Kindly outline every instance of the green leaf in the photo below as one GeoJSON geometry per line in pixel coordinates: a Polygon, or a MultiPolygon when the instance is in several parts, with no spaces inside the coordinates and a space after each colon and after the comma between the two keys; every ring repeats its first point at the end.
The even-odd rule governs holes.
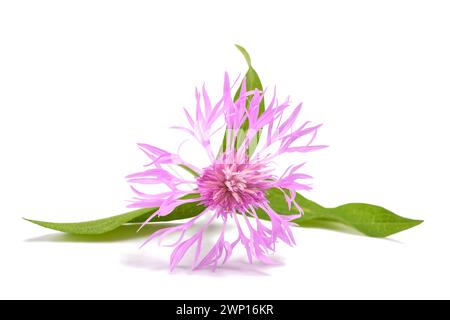
{"type": "Polygon", "coordinates": [[[102,219],[82,222],[70,223],[59,223],[25,219],[28,221],[46,228],[72,234],[85,235],[93,235],[106,233],[115,229],[126,223],[130,222],[139,217],[144,216],[148,217],[157,210],[154,208],[145,208],[114,216],[102,219]]]}
{"type": "MultiPolygon", "coordinates": [[[[263,91],[262,83],[257,73],[253,67],[251,63],[250,57],[246,49],[241,46],[236,44],[235,45],[242,54],[247,62],[248,68],[245,76],[246,82],[246,88],[248,91],[256,89],[263,91]]],[[[260,105],[259,112],[260,116],[265,110],[264,98],[260,105]]],[[[234,102],[239,98],[242,84],[238,89],[234,97],[234,102]]],[[[247,125],[248,127],[248,122],[247,125]]]]}
{"type": "MultiPolygon", "coordinates": [[[[386,237],[421,224],[423,220],[415,220],[402,217],[382,207],[374,205],[362,203],[351,203],[332,208],[325,208],[297,193],[296,198],[297,202],[303,210],[305,214],[300,218],[293,221],[301,226],[313,221],[331,221],[341,223],[351,227],[366,235],[373,237],[386,237]]],[[[270,205],[277,213],[285,215],[294,214],[298,214],[298,210],[293,205],[290,211],[281,190],[275,189],[270,189],[267,194],[270,205]]],[[[258,214],[261,218],[268,219],[267,215],[260,210],[258,214]]]]}
{"type": "MultiPolygon", "coordinates": [[[[402,217],[382,207],[363,203],[352,203],[332,208],[325,208],[297,193],[296,200],[305,213],[300,218],[293,221],[300,226],[307,226],[310,222],[319,221],[328,221],[337,222],[353,228],[364,234],[374,237],[386,237],[421,224],[423,220],[415,220],[402,217]]],[[[142,223],[152,214],[158,209],[156,208],[143,208],[119,215],[97,220],[74,223],[57,223],[26,219],[26,220],[43,227],[71,234],[86,235],[94,235],[103,234],[113,230],[127,223],[142,223]]],[[[203,212],[206,208],[198,202],[194,202],[181,205],[175,208],[173,212],[165,216],[153,218],[151,222],[164,222],[185,219],[193,217],[203,212]]],[[[293,205],[290,210],[281,191],[277,189],[271,189],[266,193],[271,207],[279,214],[286,215],[298,214],[298,210],[293,205]]],[[[266,220],[270,219],[263,210],[258,209],[257,212],[259,217],[266,220]]],[[[190,195],[189,198],[198,197],[198,195],[190,195]]]]}
{"type": "MultiPolygon", "coordinates": [[[[251,63],[250,55],[248,53],[245,48],[237,44],[235,45],[242,54],[247,62],[248,68],[245,76],[246,82],[246,90],[249,91],[257,89],[261,91],[263,90],[262,84],[260,79],[257,73],[253,67],[251,63]]],[[[237,147],[240,146],[248,130],[249,124],[247,119],[243,124],[237,138],[235,142],[237,147]]],[[[258,131],[257,137],[250,144],[248,152],[249,155],[253,154],[258,142],[259,142],[260,134],[258,131]]],[[[265,104],[264,97],[261,101],[259,108],[259,116],[265,111],[265,104]]],[[[227,141],[225,133],[221,149],[223,153],[226,149],[226,145],[227,141]]],[[[239,98],[242,85],[241,85],[236,92],[234,98],[234,102],[239,98]]],[[[252,96],[247,97],[247,106],[252,97],[252,96]]]]}
{"type": "MultiPolygon", "coordinates": [[[[70,223],[62,223],[48,222],[28,219],[24,219],[40,226],[47,228],[67,233],[81,235],[94,235],[103,234],[113,230],[127,223],[142,223],[152,214],[158,209],[156,208],[145,208],[132,211],[122,214],[102,219],[82,222],[70,223]]],[[[179,206],[170,214],[166,216],[156,217],[152,219],[152,222],[160,222],[185,219],[193,217],[201,213],[206,208],[197,202],[192,203],[187,203],[179,206]]]]}
{"type": "Polygon", "coordinates": [[[250,56],[246,50],[246,49],[241,46],[237,44],[235,44],[235,45],[240,52],[241,52],[245,59],[249,67],[251,67],[251,60],[250,56]]]}

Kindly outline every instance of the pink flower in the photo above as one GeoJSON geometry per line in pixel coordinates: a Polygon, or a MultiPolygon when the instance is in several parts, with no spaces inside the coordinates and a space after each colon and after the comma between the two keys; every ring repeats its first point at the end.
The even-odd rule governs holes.
{"type": "Polygon", "coordinates": [[[270,206],[265,194],[269,189],[276,188],[282,191],[289,206],[294,205],[301,214],[301,208],[295,201],[296,191],[308,190],[312,187],[302,181],[311,177],[298,171],[304,163],[292,165],[280,176],[274,175],[274,159],[284,153],[304,153],[320,149],[325,146],[312,144],[320,125],[312,126],[307,121],[295,128],[302,105],[291,107],[288,99],[282,104],[278,103],[275,94],[264,112],[260,113],[260,105],[264,95],[257,90],[247,91],[243,80],[239,98],[234,102],[232,98],[229,77],[225,74],[223,97],[213,106],[204,87],[201,93],[196,92],[196,110],[193,116],[185,109],[188,127],[175,127],[188,133],[202,145],[210,161],[210,166],[203,168],[198,168],[182,159],[178,153],[171,153],[156,147],[145,144],[138,145],[152,161],[147,165],[150,169],[127,176],[129,183],[165,185],[169,191],[149,195],[132,187],[137,196],[130,207],[139,208],[160,207],[143,225],[151,221],[153,217],[169,215],[177,206],[193,201],[206,208],[202,213],[182,225],[159,230],[152,234],[144,244],[157,237],[161,239],[170,234],[178,234],[178,239],[170,245],[174,247],[170,262],[170,267],[172,271],[191,248],[194,254],[193,269],[210,268],[214,269],[227,261],[238,244],[242,244],[251,263],[255,258],[265,263],[272,263],[268,255],[275,251],[275,244],[280,240],[289,245],[296,244],[290,228],[290,221],[301,215],[279,215],[270,206]],[[216,242],[204,256],[201,253],[205,230],[217,219],[223,224],[216,242]],[[219,154],[215,154],[211,144],[211,138],[216,132],[211,129],[219,124],[223,124],[226,128],[224,143],[219,154]],[[172,166],[180,166],[192,174],[192,179],[181,178],[168,169],[172,166]],[[260,210],[264,211],[270,219],[271,227],[261,221],[257,214],[260,210]],[[237,231],[235,237],[228,239],[227,227],[230,223],[235,225],[237,231]],[[186,236],[194,224],[202,225],[193,235],[186,236]],[[190,190],[186,188],[192,185],[196,186],[190,190]]]}

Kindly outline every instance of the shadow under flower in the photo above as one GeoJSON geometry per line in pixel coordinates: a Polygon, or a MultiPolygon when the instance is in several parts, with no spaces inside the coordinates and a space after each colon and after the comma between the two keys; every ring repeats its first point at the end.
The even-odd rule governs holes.
{"type": "MultiPolygon", "coordinates": [[[[162,258],[153,254],[151,250],[147,250],[143,249],[133,254],[124,255],[122,259],[122,264],[133,268],[146,269],[152,271],[165,271],[175,275],[179,274],[200,275],[214,277],[220,277],[232,275],[269,276],[268,271],[272,268],[284,265],[279,257],[271,256],[273,262],[272,266],[255,260],[251,265],[244,257],[231,258],[225,265],[219,265],[215,271],[208,269],[192,270],[190,263],[192,260],[192,252],[187,255],[186,259],[179,264],[174,271],[169,272],[169,255],[162,258]]],[[[220,224],[212,224],[205,230],[203,246],[206,248],[210,248],[214,245],[217,235],[221,228],[220,224]]]]}
{"type": "Polygon", "coordinates": [[[269,270],[275,267],[283,266],[285,264],[278,258],[272,257],[274,264],[270,265],[259,262],[255,262],[251,264],[244,258],[238,259],[233,259],[229,261],[224,265],[219,265],[215,271],[208,269],[194,270],[188,265],[180,265],[172,272],[169,271],[169,263],[168,259],[163,260],[157,257],[144,254],[131,254],[124,256],[122,263],[127,266],[135,268],[145,269],[153,271],[162,271],[164,270],[175,275],[180,274],[184,274],[214,277],[223,277],[235,275],[258,276],[270,276],[269,270]]]}
{"type": "Polygon", "coordinates": [[[145,239],[158,230],[179,225],[176,223],[154,223],[152,224],[148,224],[142,228],[139,232],[137,232],[141,224],[127,224],[109,232],[103,234],[93,235],[81,235],[62,233],[53,233],[24,240],[27,242],[100,242],[114,242],[138,239],[145,239]]]}

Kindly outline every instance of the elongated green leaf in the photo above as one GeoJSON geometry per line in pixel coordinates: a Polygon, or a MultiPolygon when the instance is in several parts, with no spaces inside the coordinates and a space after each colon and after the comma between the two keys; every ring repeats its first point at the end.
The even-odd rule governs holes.
{"type": "MultiPolygon", "coordinates": [[[[402,217],[382,207],[363,203],[351,203],[333,208],[325,208],[306,198],[297,193],[296,200],[304,212],[304,216],[294,221],[300,226],[314,220],[322,220],[338,222],[351,227],[366,235],[374,237],[386,237],[421,224],[424,221],[410,219],[402,217]]],[[[277,213],[286,215],[298,213],[294,206],[289,210],[284,197],[281,191],[277,189],[270,189],[267,195],[271,206],[277,213]]],[[[260,211],[258,214],[263,218],[268,219],[267,215],[260,211]]]]}
{"type": "MultiPolygon", "coordinates": [[[[242,54],[247,62],[248,68],[245,76],[246,82],[246,90],[248,91],[257,89],[262,91],[263,89],[261,81],[257,73],[253,67],[251,63],[250,55],[248,53],[245,48],[237,44],[235,45],[242,54]]],[[[240,146],[249,128],[248,119],[243,124],[238,134],[237,141],[235,141],[237,147],[240,146]]],[[[254,151],[259,141],[260,133],[258,133],[254,141],[250,144],[248,152],[250,156],[254,151]]],[[[259,116],[265,111],[265,104],[264,97],[261,101],[259,108],[259,116]]],[[[221,148],[222,152],[226,150],[227,139],[226,138],[226,132],[225,134],[221,148]]],[[[234,96],[234,102],[239,98],[242,86],[241,84],[234,96]]],[[[247,98],[247,106],[251,99],[252,95],[247,98]]]]}
{"type": "Polygon", "coordinates": [[[102,234],[113,230],[124,224],[129,222],[138,217],[144,216],[149,217],[157,209],[153,208],[145,208],[114,216],[102,219],[82,222],[70,223],[59,223],[25,219],[28,221],[41,226],[47,228],[71,234],[88,235],[102,234]]]}
{"type": "MultiPolygon", "coordinates": [[[[258,89],[262,91],[263,91],[263,89],[261,81],[257,73],[253,67],[251,63],[251,60],[249,55],[245,48],[239,45],[235,45],[238,49],[243,55],[247,63],[248,67],[248,69],[245,76],[246,82],[246,89],[250,91],[251,90],[258,89]]],[[[262,99],[259,110],[259,115],[261,115],[265,110],[265,106],[264,99],[262,99]]],[[[239,97],[241,89],[242,86],[240,86],[237,91],[234,97],[234,101],[236,101],[239,97]]],[[[247,130],[248,128],[248,122],[247,124],[247,130]]]]}
{"type": "MultiPolygon", "coordinates": [[[[352,203],[332,208],[325,208],[297,193],[296,200],[303,210],[305,214],[300,218],[293,221],[300,226],[305,225],[312,221],[331,221],[340,223],[353,228],[364,234],[374,237],[385,237],[416,226],[424,221],[410,219],[399,216],[388,210],[379,206],[361,203],[352,203]]],[[[26,219],[35,224],[51,229],[72,234],[89,235],[102,234],[113,230],[127,223],[142,223],[153,213],[158,209],[155,208],[145,208],[114,216],[107,218],[97,220],[75,223],[60,223],[48,222],[26,219]]],[[[169,215],[161,217],[155,217],[151,222],[159,222],[174,221],[193,217],[199,214],[207,208],[197,202],[180,205],[169,215]]],[[[284,215],[298,214],[297,209],[293,205],[290,210],[281,191],[277,189],[270,189],[267,194],[270,205],[277,213],[284,215]]],[[[258,216],[263,219],[270,220],[265,211],[257,210],[258,216]]]]}
{"type": "MultiPolygon", "coordinates": [[[[142,223],[152,214],[158,209],[156,208],[145,208],[102,219],[75,223],[61,223],[49,222],[27,219],[26,220],[43,227],[71,234],[86,235],[92,235],[103,234],[113,230],[127,223],[142,223]]],[[[189,203],[178,206],[170,215],[152,218],[152,222],[160,222],[184,219],[196,216],[206,208],[197,202],[189,203]]]]}

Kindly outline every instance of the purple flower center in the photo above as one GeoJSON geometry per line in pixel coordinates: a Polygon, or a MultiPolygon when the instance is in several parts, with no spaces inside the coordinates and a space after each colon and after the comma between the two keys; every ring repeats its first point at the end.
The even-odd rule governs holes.
{"type": "Polygon", "coordinates": [[[198,189],[204,205],[214,209],[218,209],[223,216],[232,212],[244,212],[256,206],[266,203],[265,194],[266,190],[272,186],[272,176],[267,173],[265,166],[260,163],[226,164],[217,162],[203,170],[203,174],[197,179],[198,189]]]}

